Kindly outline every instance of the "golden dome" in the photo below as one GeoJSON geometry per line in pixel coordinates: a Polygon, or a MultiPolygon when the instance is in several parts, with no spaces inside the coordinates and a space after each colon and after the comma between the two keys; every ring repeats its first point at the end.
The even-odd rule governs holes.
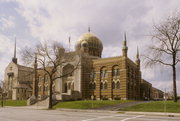
{"type": "Polygon", "coordinates": [[[80,50],[83,46],[84,45],[88,46],[89,54],[90,55],[94,56],[98,56],[101,57],[102,49],[103,51],[103,46],[101,40],[93,34],[89,32],[87,33],[86,33],[80,36],[79,40],[77,41],[76,46],[75,45],[76,50],[80,50]]]}

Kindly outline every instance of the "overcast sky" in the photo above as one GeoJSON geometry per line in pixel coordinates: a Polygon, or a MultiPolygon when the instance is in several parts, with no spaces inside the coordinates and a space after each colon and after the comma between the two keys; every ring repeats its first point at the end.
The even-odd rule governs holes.
{"type": "MultiPolygon", "coordinates": [[[[17,51],[18,63],[22,64],[19,52],[25,47],[32,47],[40,41],[48,40],[46,41],[50,42],[53,40],[63,43],[64,46],[68,47],[68,36],[71,35],[71,50],[74,50],[74,44],[82,34],[88,32],[88,26],[90,25],[92,33],[94,33],[98,38],[102,40],[104,48],[103,51],[103,57],[107,57],[118,56],[122,54],[122,49],[123,33],[127,32],[128,55],[135,62],[136,49],[138,45],[141,54],[144,54],[147,45],[153,43],[148,35],[152,32],[152,26],[161,22],[165,17],[172,15],[176,11],[180,11],[180,0],[0,0],[0,80],[3,80],[5,68],[11,60],[13,55],[14,41],[15,35],[17,39],[17,51]]],[[[141,63],[142,78],[152,83],[154,87],[164,90],[166,87],[170,92],[172,88],[172,78],[170,68],[163,67],[161,68],[145,68],[142,60],[141,63]]],[[[180,93],[180,65],[177,70],[177,80],[178,93],[180,93]]]]}

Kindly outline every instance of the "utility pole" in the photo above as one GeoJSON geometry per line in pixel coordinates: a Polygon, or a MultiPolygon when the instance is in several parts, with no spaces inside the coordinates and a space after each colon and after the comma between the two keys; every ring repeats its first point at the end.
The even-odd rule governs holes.
{"type": "Polygon", "coordinates": [[[166,97],[166,89],[165,87],[164,98],[164,111],[166,114],[166,100],[167,102],[166,97]]]}
{"type": "Polygon", "coordinates": [[[34,78],[33,89],[33,94],[37,99],[38,97],[38,86],[37,73],[37,65],[38,67],[37,62],[37,54],[35,52],[35,56],[34,69],[34,76],[35,80],[34,78]]]}

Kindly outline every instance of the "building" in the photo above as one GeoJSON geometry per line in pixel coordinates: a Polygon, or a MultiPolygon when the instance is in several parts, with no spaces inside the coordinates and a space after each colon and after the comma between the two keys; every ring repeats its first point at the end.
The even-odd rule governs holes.
{"type": "Polygon", "coordinates": [[[145,100],[149,100],[153,99],[153,95],[152,90],[153,86],[152,88],[152,84],[147,81],[143,79],[141,81],[141,99],[145,100]]]}
{"type": "MultiPolygon", "coordinates": [[[[69,72],[76,67],[75,71],[71,74],[62,78],[56,79],[53,85],[53,99],[60,100],[68,100],[87,99],[104,100],[125,99],[123,100],[130,99],[138,100],[146,98],[150,99],[150,94],[151,90],[148,90],[142,86],[147,86],[147,82],[151,87],[152,85],[146,81],[142,81],[140,67],[140,62],[139,53],[137,49],[136,60],[135,62],[128,58],[128,49],[127,45],[126,34],[124,34],[124,38],[122,52],[123,54],[117,57],[101,58],[102,53],[103,49],[103,43],[98,37],[91,33],[89,28],[89,32],[83,34],[77,42],[75,46],[75,51],[70,52],[66,52],[63,61],[67,62],[59,66],[57,74],[65,74],[69,72]]],[[[14,100],[21,99],[27,99],[32,93],[32,83],[34,79],[34,73],[33,68],[26,67],[21,65],[17,64],[17,59],[15,55],[11,62],[8,66],[5,71],[5,80],[7,92],[9,98],[14,100]]],[[[42,70],[38,70],[37,74],[38,78],[38,92],[39,98],[43,98],[49,96],[49,78],[47,74],[42,70]]]]}
{"type": "Polygon", "coordinates": [[[152,99],[155,100],[163,100],[164,94],[164,92],[158,89],[153,87],[152,90],[152,99]]]}
{"type": "Polygon", "coordinates": [[[9,63],[5,70],[4,80],[5,84],[4,90],[5,90],[7,96],[6,98],[14,100],[25,100],[29,98],[32,94],[32,84],[34,76],[33,68],[28,67],[20,65],[17,63],[16,52],[16,44],[15,42],[14,57],[12,58],[12,62],[9,63]]]}

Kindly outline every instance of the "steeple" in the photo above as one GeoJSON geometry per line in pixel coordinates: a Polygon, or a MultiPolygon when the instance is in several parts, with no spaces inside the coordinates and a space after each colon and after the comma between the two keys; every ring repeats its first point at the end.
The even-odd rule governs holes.
{"type": "Polygon", "coordinates": [[[123,50],[123,56],[127,57],[127,53],[128,49],[127,44],[126,32],[125,31],[124,36],[123,47],[122,52],[123,50]]]}
{"type": "Polygon", "coordinates": [[[17,64],[16,51],[16,37],[15,39],[14,52],[14,57],[12,59],[12,63],[13,61],[16,65],[17,64]]]}

